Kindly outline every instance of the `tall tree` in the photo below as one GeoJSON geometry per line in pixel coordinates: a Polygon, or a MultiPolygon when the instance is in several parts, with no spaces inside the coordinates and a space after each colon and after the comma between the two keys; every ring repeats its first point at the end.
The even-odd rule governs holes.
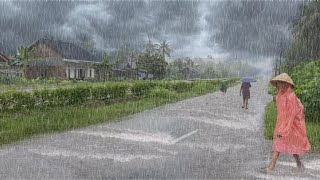
{"type": "Polygon", "coordinates": [[[103,81],[107,81],[109,78],[110,71],[111,69],[111,65],[110,63],[108,54],[105,52],[102,57],[102,59],[101,63],[97,64],[95,64],[95,66],[98,71],[100,76],[103,80],[103,81]]]}
{"type": "Polygon", "coordinates": [[[172,50],[173,49],[170,49],[169,45],[165,40],[161,42],[159,48],[161,53],[163,57],[167,56],[170,57],[172,50]]]}
{"type": "Polygon", "coordinates": [[[159,52],[159,44],[155,43],[154,43],[149,39],[148,43],[147,43],[145,51],[148,56],[154,55],[155,54],[159,52]]]}
{"type": "Polygon", "coordinates": [[[290,69],[302,62],[315,60],[320,58],[320,1],[312,1],[306,5],[301,7],[300,13],[298,17],[295,21],[292,28],[293,37],[294,37],[291,45],[286,54],[287,58],[286,63],[290,69]]]}
{"type": "Polygon", "coordinates": [[[147,53],[141,53],[138,58],[137,65],[137,66],[139,69],[143,69],[147,71],[147,74],[151,73],[155,79],[163,79],[166,73],[166,68],[168,64],[164,59],[162,55],[160,54],[154,54],[150,55],[147,53]]]}

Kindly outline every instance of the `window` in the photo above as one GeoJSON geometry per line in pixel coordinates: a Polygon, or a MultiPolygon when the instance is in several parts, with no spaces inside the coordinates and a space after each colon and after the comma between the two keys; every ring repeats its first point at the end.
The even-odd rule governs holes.
{"type": "Polygon", "coordinates": [[[90,79],[92,76],[92,70],[90,68],[89,75],[90,79]]]}

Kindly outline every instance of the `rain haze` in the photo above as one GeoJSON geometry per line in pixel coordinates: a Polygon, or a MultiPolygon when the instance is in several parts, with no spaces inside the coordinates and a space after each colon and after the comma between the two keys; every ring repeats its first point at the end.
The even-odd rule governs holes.
{"type": "MultiPolygon", "coordinates": [[[[84,0],[0,0],[0,162],[0,179],[301,179],[320,179],[320,145],[316,145],[319,131],[312,129],[308,135],[313,150],[301,155],[302,165],[290,155],[281,153],[275,170],[269,172],[267,168],[272,160],[274,129],[277,118],[277,89],[270,85],[270,77],[280,74],[287,59],[285,54],[295,39],[293,30],[297,25],[302,9],[310,1],[278,0],[167,0],[123,0],[106,1],[84,0]]],[[[313,122],[306,127],[320,128],[319,124],[313,122]]],[[[306,111],[306,117],[314,117],[311,113],[306,111]]],[[[297,79],[302,73],[291,77],[297,79]]],[[[307,92],[305,88],[297,92],[307,92]]]]}
{"type": "Polygon", "coordinates": [[[94,40],[96,48],[105,51],[111,51],[126,46],[142,49],[149,39],[159,42],[166,40],[173,50],[172,59],[183,56],[194,57],[206,57],[210,55],[217,59],[234,59],[249,60],[265,67],[266,60],[270,69],[272,63],[270,57],[278,56],[281,43],[286,44],[290,41],[291,33],[289,29],[290,24],[296,15],[300,1],[183,1],[110,1],[103,2],[95,1],[0,1],[1,14],[1,40],[0,49],[5,52],[15,52],[18,46],[26,46],[45,36],[53,37],[58,39],[76,42],[81,42],[85,40],[94,40]]]}

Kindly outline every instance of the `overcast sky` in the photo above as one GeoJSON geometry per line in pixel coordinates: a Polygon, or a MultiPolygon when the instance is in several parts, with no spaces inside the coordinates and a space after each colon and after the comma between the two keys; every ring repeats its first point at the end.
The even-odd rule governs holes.
{"type": "Polygon", "coordinates": [[[15,51],[18,46],[26,46],[46,35],[52,36],[58,39],[75,42],[80,42],[85,39],[93,39],[96,43],[96,47],[110,52],[122,46],[127,45],[137,48],[142,48],[149,39],[158,42],[166,40],[174,51],[173,56],[205,57],[209,55],[218,58],[226,58],[232,56],[272,56],[278,54],[278,44],[289,41],[291,35],[288,28],[292,20],[297,14],[298,6],[302,1],[218,1],[148,1],[76,1],[36,1],[0,1],[0,52],[15,51]]]}

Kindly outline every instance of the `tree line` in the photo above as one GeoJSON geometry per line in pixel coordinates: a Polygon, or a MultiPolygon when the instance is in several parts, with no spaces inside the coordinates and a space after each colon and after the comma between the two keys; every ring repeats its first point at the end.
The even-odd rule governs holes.
{"type": "Polygon", "coordinates": [[[292,70],[296,66],[301,63],[304,63],[316,60],[320,58],[320,1],[311,1],[306,4],[302,4],[299,12],[296,18],[292,24],[291,30],[293,37],[292,41],[289,47],[286,52],[286,58],[285,65],[288,70],[292,70]]]}

